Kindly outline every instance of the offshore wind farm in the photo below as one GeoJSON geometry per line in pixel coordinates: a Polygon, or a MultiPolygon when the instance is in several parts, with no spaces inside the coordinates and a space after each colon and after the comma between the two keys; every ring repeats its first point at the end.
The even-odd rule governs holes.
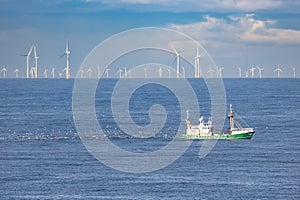
{"type": "MultiPolygon", "coordinates": [[[[252,66],[242,66],[238,67],[228,66],[223,67],[220,66],[215,69],[208,67],[201,66],[201,57],[203,57],[204,52],[200,52],[198,44],[195,48],[194,65],[192,65],[192,69],[187,68],[181,64],[182,59],[185,59],[177,51],[174,45],[170,45],[174,55],[174,61],[169,62],[169,66],[154,66],[150,63],[144,69],[144,76],[138,75],[132,76],[130,75],[136,73],[135,66],[128,67],[119,67],[117,71],[111,72],[119,78],[128,78],[137,77],[142,78],[297,78],[296,67],[280,67],[278,63],[276,68],[251,65],[252,66]],[[262,72],[267,70],[274,75],[264,76],[262,72]],[[282,77],[281,73],[291,71],[282,77]],[[225,77],[223,75],[223,71],[228,72],[225,77]],[[174,68],[174,72],[169,68],[174,68]],[[238,69],[238,73],[233,73],[238,69]],[[186,74],[186,70],[190,71],[186,74]],[[194,70],[193,74],[191,70],[194,70]],[[151,74],[149,77],[148,73],[151,74]],[[155,72],[157,72],[155,76],[155,72]]],[[[14,69],[10,67],[11,71],[4,67],[1,68],[2,78],[63,78],[67,79],[74,78],[100,78],[102,76],[106,78],[114,78],[115,76],[109,76],[109,72],[111,69],[107,66],[97,67],[97,71],[93,71],[91,67],[88,67],[85,71],[81,69],[77,70],[79,65],[77,62],[77,67],[72,66],[73,75],[71,75],[71,52],[69,48],[69,41],[67,41],[65,45],[65,51],[59,58],[65,58],[65,64],[58,67],[47,68],[44,66],[39,66],[39,58],[36,45],[32,45],[26,54],[21,54],[22,57],[25,57],[25,63],[14,69]],[[43,72],[39,74],[39,68],[42,68],[43,72]],[[48,76],[48,71],[50,71],[50,76],[48,76]]]]}

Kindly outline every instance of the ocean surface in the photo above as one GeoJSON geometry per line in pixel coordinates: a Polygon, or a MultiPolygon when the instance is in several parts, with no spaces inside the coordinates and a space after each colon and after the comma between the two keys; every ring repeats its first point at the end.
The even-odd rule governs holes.
{"type": "MultiPolygon", "coordinates": [[[[0,199],[300,199],[300,79],[224,79],[226,93],[227,105],[232,104],[237,112],[256,132],[251,140],[227,141],[218,141],[210,153],[205,158],[199,158],[200,141],[194,141],[178,160],[159,170],[146,173],[126,173],[107,166],[93,157],[85,147],[77,132],[72,111],[72,95],[74,80],[50,79],[0,79],[0,199]]],[[[161,149],[172,141],[179,127],[180,119],[180,109],[184,109],[172,91],[165,87],[155,84],[148,84],[136,90],[130,98],[129,106],[131,118],[137,125],[145,126],[151,123],[149,112],[150,107],[155,104],[161,105],[167,113],[165,125],[153,137],[143,138],[133,135],[128,135],[118,128],[118,123],[113,119],[110,97],[118,80],[106,79],[98,86],[95,101],[97,119],[107,138],[115,145],[126,151],[140,153],[155,151],[161,149]]],[[[198,98],[201,112],[205,118],[209,116],[211,103],[207,89],[202,79],[188,79],[198,98]]],[[[159,163],[161,158],[157,156],[154,161],[159,163]]],[[[181,88],[182,95],[185,96],[185,89],[181,88]]],[[[191,122],[198,123],[195,117],[191,122]]],[[[102,138],[89,138],[94,141],[102,138]]]]}

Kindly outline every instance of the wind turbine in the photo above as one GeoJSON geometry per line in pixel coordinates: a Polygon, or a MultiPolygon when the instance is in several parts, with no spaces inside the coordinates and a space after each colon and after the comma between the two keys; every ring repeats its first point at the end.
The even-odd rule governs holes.
{"type": "Polygon", "coordinates": [[[171,78],[171,71],[168,67],[166,70],[168,71],[168,78],[171,78]]]}
{"type": "Polygon", "coordinates": [[[251,72],[251,76],[253,79],[255,75],[255,71],[256,69],[253,65],[249,70],[251,72]]]}
{"type": "Polygon", "coordinates": [[[106,69],[105,70],[106,78],[109,78],[109,70],[111,69],[108,68],[106,69]]]}
{"type": "Polygon", "coordinates": [[[69,58],[71,51],[70,53],[69,44],[67,40],[66,45],[66,47],[65,52],[62,56],[66,55],[66,65],[65,69],[66,73],[66,79],[69,79],[70,77],[70,62],[69,58]]]}
{"type": "Polygon", "coordinates": [[[156,71],[159,73],[159,78],[162,78],[162,67],[158,67],[160,68],[156,71]]]}
{"type": "Polygon", "coordinates": [[[185,78],[185,68],[183,67],[181,67],[182,69],[183,78],[185,78]]]}
{"type": "Polygon", "coordinates": [[[88,73],[88,77],[91,78],[92,69],[89,67],[86,72],[88,73]]]}
{"type": "Polygon", "coordinates": [[[31,67],[30,72],[30,77],[33,78],[34,78],[34,67],[31,67]]]}
{"type": "Polygon", "coordinates": [[[217,78],[222,78],[222,70],[225,68],[221,67],[217,70],[217,78]]]}
{"type": "Polygon", "coordinates": [[[29,61],[31,53],[33,49],[34,45],[33,44],[27,54],[23,55],[20,56],[25,56],[26,58],[26,78],[29,78],[29,61]]]}
{"type": "Polygon", "coordinates": [[[194,65],[195,71],[195,78],[201,78],[202,74],[200,64],[200,57],[201,57],[203,53],[200,54],[199,49],[199,45],[197,45],[197,47],[195,59],[194,63],[195,67],[194,65]]]}
{"type": "Polygon", "coordinates": [[[147,67],[145,67],[144,70],[144,78],[147,78],[147,67]]]}
{"type": "Polygon", "coordinates": [[[180,55],[174,47],[172,44],[172,47],[176,55],[176,78],[179,78],[180,76],[180,71],[178,70],[180,70],[179,66],[180,68],[180,55]]]}
{"type": "Polygon", "coordinates": [[[48,70],[46,68],[44,71],[44,78],[48,78],[48,70]]]}
{"type": "Polygon", "coordinates": [[[296,78],[296,68],[294,67],[292,68],[293,72],[293,78],[296,78]]]}
{"type": "Polygon", "coordinates": [[[259,77],[262,78],[262,72],[264,69],[265,68],[261,68],[257,66],[259,77]]]}
{"type": "Polygon", "coordinates": [[[4,66],[1,71],[3,74],[3,78],[6,78],[6,74],[7,70],[4,66]]]}
{"type": "Polygon", "coordinates": [[[239,76],[241,79],[242,75],[242,71],[240,67],[238,68],[239,72],[239,76]]]}
{"type": "Polygon", "coordinates": [[[126,67],[122,68],[124,69],[124,77],[127,78],[128,77],[127,68],[126,67]]]}
{"type": "Polygon", "coordinates": [[[99,79],[101,76],[101,69],[99,65],[97,68],[97,73],[99,79]]]}
{"type": "Polygon", "coordinates": [[[245,76],[247,79],[249,76],[249,70],[247,70],[245,76]]]}
{"type": "Polygon", "coordinates": [[[51,71],[51,77],[54,78],[55,78],[55,68],[52,68],[51,71]]]}
{"type": "Polygon", "coordinates": [[[280,69],[279,64],[276,69],[275,68],[274,72],[277,72],[277,78],[280,78],[280,73],[283,72],[281,68],[280,69]]]}
{"type": "Polygon", "coordinates": [[[83,78],[84,72],[81,68],[78,72],[80,74],[80,78],[83,78]]]}
{"type": "Polygon", "coordinates": [[[207,72],[208,76],[209,74],[211,79],[212,77],[212,75],[214,71],[211,67],[207,72]]]}
{"type": "Polygon", "coordinates": [[[15,77],[18,78],[19,69],[17,67],[14,72],[15,73],[15,77]]]}
{"type": "Polygon", "coordinates": [[[119,75],[120,80],[122,77],[122,73],[123,71],[120,67],[119,70],[117,72],[119,75]]]}
{"type": "Polygon", "coordinates": [[[37,49],[35,45],[34,46],[34,78],[38,78],[38,61],[39,57],[37,55],[37,49]]]}

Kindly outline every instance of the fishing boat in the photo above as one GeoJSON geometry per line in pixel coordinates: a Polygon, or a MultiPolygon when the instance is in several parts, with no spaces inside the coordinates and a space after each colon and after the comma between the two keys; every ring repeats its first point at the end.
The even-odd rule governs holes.
{"type": "Polygon", "coordinates": [[[203,117],[202,115],[199,119],[199,125],[192,125],[189,118],[189,111],[187,111],[186,125],[187,125],[186,133],[184,134],[179,134],[180,138],[193,139],[227,139],[231,140],[240,139],[251,139],[254,134],[255,133],[254,128],[243,128],[239,122],[234,118],[234,114],[232,105],[230,104],[229,112],[228,113],[228,117],[230,126],[228,130],[223,132],[219,133],[215,130],[213,126],[212,119],[210,118],[205,122],[203,117]]]}

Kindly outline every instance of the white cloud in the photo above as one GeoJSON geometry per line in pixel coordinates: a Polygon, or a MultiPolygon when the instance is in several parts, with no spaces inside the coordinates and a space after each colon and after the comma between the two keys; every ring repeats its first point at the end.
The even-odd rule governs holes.
{"type": "Polygon", "coordinates": [[[277,21],[269,20],[261,20],[257,19],[253,14],[249,14],[241,16],[233,16],[226,18],[217,18],[206,16],[204,21],[198,23],[182,25],[174,24],[170,25],[169,27],[174,29],[188,34],[195,38],[200,40],[204,42],[211,41],[234,42],[238,42],[273,43],[300,43],[300,31],[298,30],[287,29],[273,28],[277,21]]]}

